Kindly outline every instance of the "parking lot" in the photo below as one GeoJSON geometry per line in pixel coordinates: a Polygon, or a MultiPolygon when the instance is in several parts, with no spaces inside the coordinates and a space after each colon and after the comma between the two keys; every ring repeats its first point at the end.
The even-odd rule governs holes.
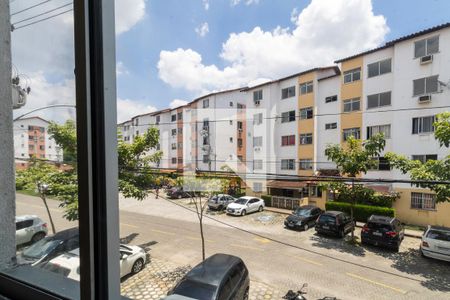
{"type": "MultiPolygon", "coordinates": [[[[216,253],[227,253],[240,256],[249,268],[252,282],[260,284],[270,288],[272,295],[284,294],[289,289],[298,289],[304,282],[308,283],[308,298],[314,299],[326,296],[334,296],[345,299],[447,299],[450,295],[450,264],[422,258],[418,252],[420,239],[406,237],[398,253],[369,246],[352,245],[343,239],[315,235],[314,228],[304,232],[285,229],[283,225],[284,215],[266,211],[241,217],[230,216],[220,213],[207,213],[204,222],[207,256],[216,253]]],[[[188,200],[176,200],[170,201],[150,197],[141,202],[130,199],[120,199],[120,225],[122,242],[144,246],[158,262],[174,267],[195,266],[201,259],[201,249],[198,220],[188,200]]],[[[45,210],[38,208],[42,203],[33,197],[18,195],[18,213],[38,213],[45,219],[45,210]]],[[[139,283],[139,277],[131,277],[123,281],[123,286],[132,281],[138,286],[145,288],[145,282],[139,283]]],[[[56,227],[60,230],[72,224],[59,218],[56,227]]],[[[56,203],[50,203],[54,214],[61,213],[56,203]]],[[[359,237],[359,228],[355,233],[359,237]]],[[[280,299],[277,295],[271,299],[280,299]]]]}

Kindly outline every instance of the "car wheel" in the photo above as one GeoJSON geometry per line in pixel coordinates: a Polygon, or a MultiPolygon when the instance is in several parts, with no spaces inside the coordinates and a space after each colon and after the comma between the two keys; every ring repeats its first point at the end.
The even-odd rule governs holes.
{"type": "Polygon", "coordinates": [[[396,252],[399,252],[400,250],[400,243],[399,243],[395,246],[394,246],[393,250],[396,252]]]}
{"type": "Polygon", "coordinates": [[[246,214],[246,210],[242,210],[241,215],[241,216],[245,216],[246,214]]]}
{"type": "Polygon", "coordinates": [[[309,227],[307,223],[303,225],[303,230],[306,231],[310,228],[309,227]]]}
{"type": "Polygon", "coordinates": [[[248,300],[249,298],[249,288],[247,288],[244,293],[243,300],[248,300]]]}
{"type": "Polygon", "coordinates": [[[263,206],[260,206],[258,210],[260,212],[264,211],[263,210],[263,206]]]}
{"type": "Polygon", "coordinates": [[[34,243],[38,242],[39,241],[45,237],[45,233],[41,232],[37,232],[39,233],[34,234],[32,238],[31,237],[31,242],[34,243]]]}
{"type": "Polygon", "coordinates": [[[139,259],[133,264],[132,269],[132,274],[135,274],[141,271],[144,267],[144,261],[141,259],[139,259]]]}
{"type": "Polygon", "coordinates": [[[183,198],[182,197],[182,195],[180,194],[176,197],[179,199],[183,198]]]}
{"type": "Polygon", "coordinates": [[[342,238],[345,236],[345,233],[343,229],[341,229],[339,233],[339,237],[342,238]]]}

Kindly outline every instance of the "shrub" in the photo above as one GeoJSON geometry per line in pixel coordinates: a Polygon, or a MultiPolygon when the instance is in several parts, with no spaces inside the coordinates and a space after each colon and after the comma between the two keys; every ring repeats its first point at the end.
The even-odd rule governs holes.
{"type": "MultiPolygon", "coordinates": [[[[391,208],[356,204],[353,209],[354,215],[354,220],[361,222],[367,222],[367,220],[372,214],[392,217],[396,216],[395,215],[395,210],[391,208]]],[[[346,213],[350,216],[351,205],[350,203],[340,202],[336,202],[330,201],[332,202],[326,202],[325,206],[326,210],[330,210],[341,211],[346,213]]]]}
{"type": "Polygon", "coordinates": [[[270,195],[262,195],[261,197],[264,201],[265,202],[265,206],[270,207],[272,206],[272,196],[270,195]]]}

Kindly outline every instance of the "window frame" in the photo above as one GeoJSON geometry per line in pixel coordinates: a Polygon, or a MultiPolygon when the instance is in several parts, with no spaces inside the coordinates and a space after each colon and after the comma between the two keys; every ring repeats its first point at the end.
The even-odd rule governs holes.
{"type": "Polygon", "coordinates": [[[282,100],[294,97],[296,96],[295,85],[294,86],[290,86],[282,89],[281,92],[281,98],[282,100]]]}
{"type": "Polygon", "coordinates": [[[413,82],[412,91],[413,97],[419,97],[424,95],[428,95],[438,93],[440,92],[439,85],[440,87],[439,79],[439,75],[434,75],[430,76],[420,78],[414,79],[413,78],[413,82]],[[436,91],[432,91],[428,92],[427,89],[427,81],[433,78],[436,78],[436,87],[437,85],[436,91]],[[420,81],[423,80],[423,92],[421,93],[415,93],[415,83],[420,81]]]}
{"type": "Polygon", "coordinates": [[[435,211],[436,209],[436,196],[435,194],[419,192],[411,192],[411,196],[410,207],[411,209],[422,210],[431,211],[435,211]],[[429,196],[434,204],[434,206],[430,208],[431,207],[424,207],[424,203],[426,199],[424,199],[425,194],[426,195],[429,196]],[[418,200],[420,200],[420,207],[417,206],[417,205],[413,205],[413,202],[416,202],[418,205],[417,201],[418,200]],[[420,199],[417,199],[417,198],[420,194],[420,199]],[[413,198],[416,197],[416,199],[413,198]]]}
{"type": "Polygon", "coordinates": [[[331,95],[333,96],[329,96],[325,97],[325,103],[328,103],[337,102],[338,98],[338,95],[331,95]]]}
{"type": "Polygon", "coordinates": [[[291,111],[283,112],[282,111],[281,118],[281,123],[288,123],[296,121],[295,110],[289,110],[291,111]]]}
{"type": "Polygon", "coordinates": [[[389,58],[367,64],[367,78],[371,78],[379,76],[393,72],[392,71],[392,58],[389,58]],[[386,62],[389,61],[389,65],[390,67],[388,72],[381,73],[381,63],[386,62]],[[370,67],[376,65],[377,69],[377,74],[371,76],[370,73],[370,67]]]}
{"type": "Polygon", "coordinates": [[[361,100],[358,96],[357,98],[354,98],[343,100],[343,106],[342,108],[344,113],[350,113],[354,112],[361,111],[361,100]],[[350,106],[351,110],[346,111],[346,104],[350,104],[350,106]],[[358,104],[359,109],[354,109],[354,106],[357,102],[358,104]]]}
{"type": "Polygon", "coordinates": [[[424,119],[427,118],[432,118],[432,120],[431,124],[433,124],[435,122],[436,118],[433,114],[432,116],[428,116],[414,117],[412,119],[412,134],[415,135],[425,135],[434,133],[435,128],[433,127],[435,126],[431,125],[431,131],[423,131],[424,119]],[[415,132],[415,120],[417,120],[417,132],[415,132]]]}
{"type": "Polygon", "coordinates": [[[356,139],[360,140],[361,138],[361,128],[359,127],[354,127],[350,128],[346,128],[342,130],[342,135],[343,141],[347,141],[348,135],[346,138],[346,134],[348,131],[352,131],[354,133],[356,131],[357,131],[359,136],[357,136],[354,134],[352,134],[355,138],[356,139]]]}
{"type": "Polygon", "coordinates": [[[386,91],[388,92],[384,92],[375,94],[367,95],[367,102],[366,109],[374,109],[387,106],[391,106],[392,104],[392,92],[390,91],[386,91]],[[376,96],[377,98],[377,106],[375,106],[369,107],[369,97],[374,97],[376,96]],[[381,103],[381,99],[382,95],[386,95],[389,94],[389,104],[386,104],[382,105],[381,103]]]}
{"type": "Polygon", "coordinates": [[[311,93],[313,93],[314,89],[314,85],[313,81],[307,81],[309,82],[304,82],[299,84],[299,94],[301,95],[305,95],[311,93]]]}
{"type": "Polygon", "coordinates": [[[386,139],[390,139],[391,137],[392,130],[391,129],[391,124],[380,124],[382,125],[377,125],[367,126],[366,129],[366,135],[367,139],[371,138],[374,135],[373,130],[376,127],[378,132],[374,133],[377,134],[381,132],[380,128],[381,129],[383,127],[389,127],[389,133],[388,135],[383,132],[385,140],[386,139]]]}
{"type": "Polygon", "coordinates": [[[343,83],[346,84],[350,84],[354,82],[362,80],[361,79],[361,71],[362,73],[361,67],[357,67],[359,68],[356,68],[343,72],[343,83]],[[358,73],[359,73],[359,77],[358,79],[354,79],[355,75],[353,74],[358,73]],[[350,80],[348,81],[346,81],[346,77],[349,76],[350,76],[350,80]]]}
{"type": "Polygon", "coordinates": [[[325,130],[332,130],[337,129],[337,122],[332,122],[330,123],[326,123],[325,126],[325,130]]]}
{"type": "Polygon", "coordinates": [[[413,54],[414,58],[415,59],[434,54],[439,53],[440,35],[435,35],[426,38],[415,41],[414,42],[413,54]],[[438,48],[436,52],[428,53],[428,41],[434,38],[437,38],[438,48]],[[425,42],[424,46],[425,50],[425,51],[424,55],[418,56],[416,54],[416,44],[421,42],[425,42]]]}
{"type": "Polygon", "coordinates": [[[306,107],[304,108],[300,108],[299,113],[299,120],[306,120],[313,119],[314,117],[314,111],[313,107],[306,107]],[[303,116],[302,112],[306,112],[305,115],[306,116],[303,116]],[[309,113],[310,111],[310,115],[309,113]]]}
{"type": "Polygon", "coordinates": [[[295,135],[284,135],[286,136],[281,136],[281,147],[295,146],[295,135]]]}
{"type": "Polygon", "coordinates": [[[312,145],[313,143],[313,133],[303,133],[299,134],[299,145],[312,145]]]}
{"type": "Polygon", "coordinates": [[[291,171],[296,169],[295,166],[295,159],[281,159],[280,168],[280,170],[284,170],[291,171]],[[282,164],[285,163],[286,163],[286,165],[282,164]]]}

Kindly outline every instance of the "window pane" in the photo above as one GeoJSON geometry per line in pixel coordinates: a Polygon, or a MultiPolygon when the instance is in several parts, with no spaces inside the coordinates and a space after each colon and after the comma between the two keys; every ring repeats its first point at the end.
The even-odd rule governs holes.
{"type": "Polygon", "coordinates": [[[426,78],[426,93],[433,93],[438,91],[438,76],[434,76],[426,78]]]}
{"type": "Polygon", "coordinates": [[[368,109],[378,107],[379,105],[379,95],[377,94],[373,95],[370,95],[367,97],[368,101],[368,109]]]}
{"type": "Polygon", "coordinates": [[[379,63],[377,62],[375,63],[369,64],[368,67],[368,76],[369,78],[372,77],[379,75],[379,63]]]}
{"type": "Polygon", "coordinates": [[[384,60],[380,62],[380,74],[383,74],[391,72],[391,59],[386,59],[388,60],[384,60]]]}
{"type": "Polygon", "coordinates": [[[424,40],[419,41],[415,42],[415,50],[414,54],[416,58],[419,57],[425,56],[426,55],[425,50],[425,45],[426,41],[424,40]]]}
{"type": "Polygon", "coordinates": [[[384,106],[391,105],[391,92],[384,92],[386,93],[381,93],[380,96],[380,106],[384,106]]]}
{"type": "Polygon", "coordinates": [[[419,79],[413,80],[413,94],[414,96],[421,95],[425,93],[425,79],[423,78],[421,79],[419,79]]]}
{"type": "Polygon", "coordinates": [[[436,37],[432,37],[428,39],[427,40],[427,55],[433,54],[438,52],[439,50],[439,36],[434,36],[436,37]]]}

